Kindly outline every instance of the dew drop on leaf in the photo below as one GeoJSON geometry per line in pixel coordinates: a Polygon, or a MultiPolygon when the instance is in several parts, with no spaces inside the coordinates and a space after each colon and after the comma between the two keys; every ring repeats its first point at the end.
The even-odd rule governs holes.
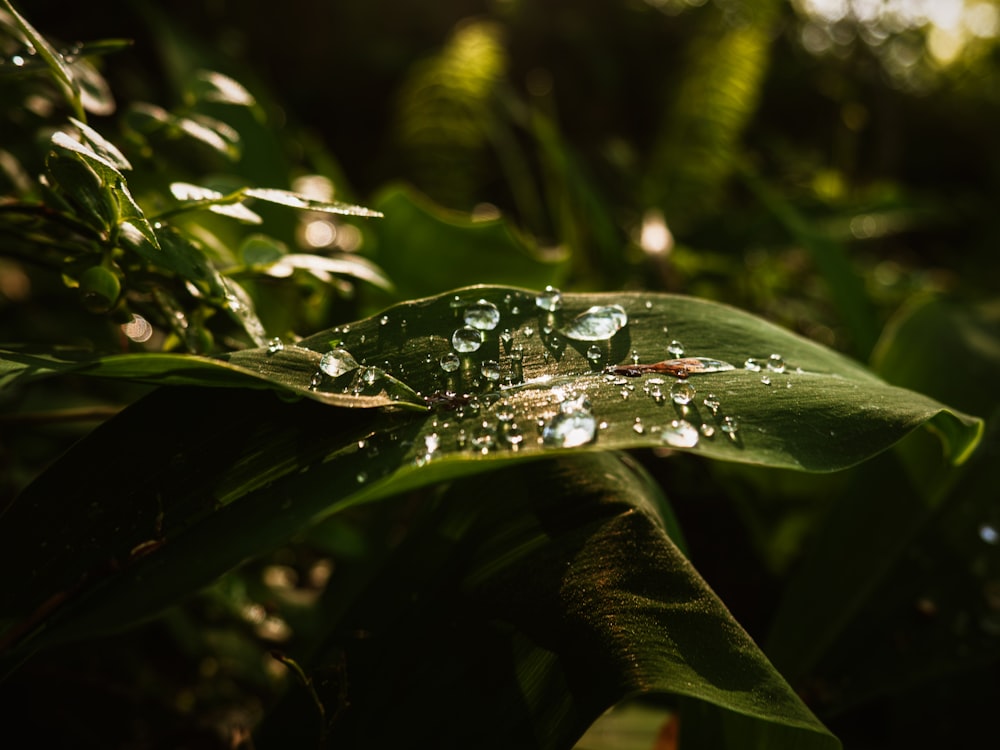
{"type": "Polygon", "coordinates": [[[269,355],[273,355],[283,350],[284,349],[284,345],[280,338],[274,336],[268,343],[267,348],[267,352],[269,355]]]}
{"type": "Polygon", "coordinates": [[[767,362],[767,369],[773,372],[780,373],[785,373],[786,366],[783,358],[780,354],[774,353],[770,355],[770,356],[767,362]]]}
{"type": "Polygon", "coordinates": [[[744,369],[754,372],[759,372],[762,368],[761,362],[754,358],[748,358],[744,363],[744,369]]]}
{"type": "Polygon", "coordinates": [[[679,419],[673,421],[661,430],[661,439],[667,444],[673,447],[695,447],[698,443],[700,434],[698,429],[686,420],[679,419]]]}
{"type": "Polygon", "coordinates": [[[449,352],[441,356],[439,363],[441,368],[444,372],[451,373],[456,371],[460,367],[461,361],[457,354],[453,352],[449,352]]]}
{"type": "Polygon", "coordinates": [[[326,353],[320,358],[319,367],[322,372],[331,377],[335,378],[359,367],[358,363],[354,358],[346,349],[336,348],[326,353]]]}
{"type": "Polygon", "coordinates": [[[667,348],[668,353],[673,357],[682,357],[685,351],[684,347],[679,340],[672,340],[667,348]]]}
{"type": "Polygon", "coordinates": [[[564,401],[560,406],[559,412],[545,423],[542,429],[542,442],[548,446],[569,448],[584,445],[593,441],[595,437],[597,424],[589,405],[583,397],[576,399],[564,401]]]}
{"type": "Polygon", "coordinates": [[[980,539],[988,544],[995,545],[1000,544],[1000,531],[994,526],[988,523],[984,523],[979,526],[978,532],[980,539]]]}
{"type": "Polygon", "coordinates": [[[702,403],[703,403],[705,407],[709,409],[713,415],[717,414],[721,404],[718,398],[714,394],[710,393],[705,396],[702,403]]]}
{"type": "Polygon", "coordinates": [[[671,386],[670,393],[671,399],[675,404],[682,405],[690,404],[695,397],[696,391],[693,385],[685,381],[678,381],[671,386]]]}
{"type": "Polygon", "coordinates": [[[481,365],[481,373],[484,378],[491,382],[495,382],[499,381],[501,373],[499,365],[495,360],[486,360],[481,365]]]}
{"type": "Polygon", "coordinates": [[[554,312],[562,308],[562,296],[560,290],[551,286],[546,286],[543,292],[536,296],[535,300],[537,308],[549,312],[554,312]]]}
{"type": "Polygon", "coordinates": [[[593,362],[599,362],[602,358],[602,352],[600,347],[595,344],[590,346],[587,351],[586,355],[589,360],[593,362]]]}
{"type": "Polygon", "coordinates": [[[467,353],[478,351],[482,343],[483,337],[481,330],[470,326],[466,326],[455,330],[452,337],[452,345],[456,352],[467,353]]]}
{"type": "Polygon", "coordinates": [[[724,433],[731,439],[735,440],[739,429],[738,423],[732,416],[727,416],[723,418],[720,429],[724,433]]]}
{"type": "Polygon", "coordinates": [[[495,329],[499,323],[501,315],[497,306],[485,299],[480,299],[475,303],[466,308],[464,315],[464,322],[468,326],[481,331],[486,331],[495,329]]]}
{"type": "Polygon", "coordinates": [[[579,341],[604,341],[609,339],[628,324],[628,317],[626,311],[618,304],[608,306],[594,306],[585,311],[572,320],[567,327],[562,330],[562,334],[567,338],[579,341]]]}

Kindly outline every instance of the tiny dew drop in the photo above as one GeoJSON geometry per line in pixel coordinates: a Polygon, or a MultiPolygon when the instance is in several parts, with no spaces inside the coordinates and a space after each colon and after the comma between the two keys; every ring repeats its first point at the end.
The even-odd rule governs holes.
{"type": "Polygon", "coordinates": [[[680,419],[672,421],[669,425],[661,430],[661,440],[672,447],[695,447],[699,441],[699,430],[686,420],[680,419]]]}
{"type": "Polygon", "coordinates": [[[334,378],[358,368],[359,364],[348,351],[340,348],[335,348],[321,357],[319,364],[320,370],[327,375],[334,378]]]}
{"type": "Polygon", "coordinates": [[[363,484],[368,481],[368,476],[366,472],[362,471],[356,474],[356,480],[358,484],[363,484]]]}
{"type": "Polygon", "coordinates": [[[533,327],[529,325],[524,327],[523,332],[525,337],[528,338],[532,337],[534,335],[535,331],[533,327]]]}
{"type": "Polygon", "coordinates": [[[513,347],[510,354],[512,362],[519,363],[523,361],[523,347],[519,345],[514,347],[513,347]]]}
{"type": "Polygon", "coordinates": [[[744,369],[754,372],[759,372],[762,368],[761,362],[754,358],[747,358],[744,364],[744,369]]]}
{"type": "Polygon", "coordinates": [[[457,354],[453,352],[448,352],[440,357],[439,363],[441,368],[444,372],[451,373],[457,371],[461,364],[461,361],[457,354]]]}
{"type": "Polygon", "coordinates": [[[513,337],[512,333],[510,329],[505,329],[500,335],[500,340],[505,346],[509,346],[511,344],[513,337]]]}
{"type": "Polygon", "coordinates": [[[731,439],[736,440],[739,427],[738,423],[732,416],[727,416],[723,418],[720,430],[731,439]]]}
{"type": "Polygon", "coordinates": [[[595,344],[589,347],[586,353],[587,358],[592,362],[599,362],[602,358],[603,354],[601,348],[595,344]]]}
{"type": "Polygon", "coordinates": [[[685,381],[678,381],[671,386],[670,393],[671,400],[676,404],[681,405],[689,405],[695,396],[696,391],[693,385],[685,381]]]}
{"type": "Polygon", "coordinates": [[[466,308],[464,315],[464,321],[468,327],[482,331],[492,330],[496,328],[501,318],[501,313],[496,305],[484,299],[480,299],[475,303],[466,308]]]}
{"type": "Polygon", "coordinates": [[[612,337],[628,324],[628,315],[620,305],[609,306],[594,306],[585,311],[572,320],[566,328],[562,330],[562,334],[567,338],[578,341],[605,341],[612,337]]]}
{"type": "Polygon", "coordinates": [[[472,438],[472,445],[484,455],[488,453],[490,449],[495,446],[496,431],[488,422],[484,421],[473,431],[472,438]]]}
{"type": "Polygon", "coordinates": [[[763,385],[770,386],[772,383],[770,376],[766,374],[761,376],[760,381],[763,385]]]}
{"type": "Polygon", "coordinates": [[[310,390],[315,390],[321,385],[323,380],[323,376],[321,372],[318,371],[313,373],[310,380],[309,387],[310,390]]]}
{"type": "Polygon", "coordinates": [[[644,304],[645,308],[645,309],[649,310],[653,308],[653,304],[651,300],[646,300],[644,304]]]}
{"type": "Polygon", "coordinates": [[[633,364],[639,364],[641,358],[637,349],[633,349],[630,356],[633,364]]]}
{"type": "Polygon", "coordinates": [[[715,434],[715,428],[712,424],[704,423],[700,427],[700,431],[703,436],[707,438],[712,438],[715,434]]]}
{"type": "Polygon", "coordinates": [[[389,323],[390,319],[388,315],[383,315],[380,319],[380,324],[381,326],[385,326],[389,323]]]}
{"type": "Polygon", "coordinates": [[[515,412],[513,407],[510,403],[505,402],[500,404],[496,407],[495,414],[499,422],[504,423],[509,423],[513,421],[515,417],[515,412]]]}
{"type": "Polygon", "coordinates": [[[481,365],[481,373],[484,378],[491,382],[495,382],[499,381],[501,373],[499,364],[493,360],[486,360],[481,365]]]}
{"type": "Polygon", "coordinates": [[[685,351],[684,346],[677,340],[672,340],[667,348],[668,353],[674,357],[682,357],[685,351]]]}
{"type": "Polygon", "coordinates": [[[452,344],[455,351],[463,353],[468,353],[477,351],[481,346],[483,339],[482,331],[472,326],[467,326],[455,330],[452,337],[452,344]]]}
{"type": "Polygon", "coordinates": [[[665,397],[664,396],[663,391],[660,384],[653,384],[649,390],[649,394],[651,398],[658,403],[663,401],[665,397]]]}
{"type": "Polygon", "coordinates": [[[549,312],[554,312],[562,308],[563,301],[560,290],[552,286],[546,286],[543,292],[537,295],[535,299],[536,306],[540,309],[549,312]]]}
{"type": "Polygon", "coordinates": [[[714,394],[710,393],[705,396],[702,402],[704,406],[710,410],[713,415],[717,414],[721,405],[720,401],[714,394]]]}
{"type": "Polygon", "coordinates": [[[785,373],[786,367],[783,357],[780,354],[774,353],[769,356],[767,363],[767,369],[773,372],[780,373],[785,373]]]}
{"type": "Polygon", "coordinates": [[[283,350],[284,349],[284,345],[281,339],[277,337],[273,337],[268,343],[267,348],[267,352],[269,355],[273,355],[283,350]]]}
{"type": "Polygon", "coordinates": [[[638,434],[643,434],[645,431],[644,425],[642,424],[641,417],[635,417],[632,427],[633,431],[638,434]]]}

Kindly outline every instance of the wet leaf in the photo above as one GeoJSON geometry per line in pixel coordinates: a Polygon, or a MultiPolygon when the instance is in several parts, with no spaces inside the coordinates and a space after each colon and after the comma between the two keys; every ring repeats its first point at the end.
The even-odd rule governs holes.
{"type": "Polygon", "coordinates": [[[245,188],[239,192],[242,196],[299,209],[319,212],[366,217],[382,217],[382,213],[365,207],[338,202],[324,201],[311,198],[301,194],[290,191],[270,188],[245,188]]]}
{"type": "Polygon", "coordinates": [[[870,458],[925,422],[939,427],[952,461],[961,460],[977,442],[982,423],[919,394],[889,385],[855,362],[755,317],[726,306],[685,297],[639,294],[566,294],[556,312],[537,308],[537,293],[502,287],[476,287],[392,307],[379,315],[284,346],[279,344],[230,354],[222,360],[166,355],[132,355],[66,364],[5,352],[1,361],[9,379],[43,374],[46,367],[135,379],[228,386],[222,390],[166,392],[134,406],[89,437],[26,491],[5,516],[0,553],[14,556],[0,570],[18,571],[16,580],[3,581],[6,607],[31,629],[49,615],[41,609],[50,597],[70,596],[81,605],[59,611],[65,626],[47,625],[42,643],[113,629],[143,617],[283,539],[319,516],[350,505],[507,463],[579,450],[667,447],[720,459],[827,472],[870,458]],[[594,342],[561,339],[559,325],[587,310],[619,305],[629,318],[593,358],[594,342]],[[709,357],[717,365],[683,379],[653,372],[633,376],[607,372],[607,367],[634,369],[633,351],[647,364],[677,350],[683,338],[686,355],[709,357]],[[252,377],[256,383],[331,404],[381,408],[334,409],[308,400],[291,403],[231,387],[252,377]],[[155,530],[124,519],[164,516],[155,534],[170,541],[131,561],[130,551],[144,546],[155,530]],[[52,513],[85,516],[59,525],[69,537],[45,551],[45,541],[55,532],[45,520],[52,513]],[[478,349],[456,354],[454,330],[477,331],[478,349]],[[716,366],[748,359],[764,361],[763,371],[716,366]],[[109,557],[115,560],[112,574],[79,580],[81,572],[106,567],[109,557]],[[109,483],[93,470],[113,457],[116,463],[109,483]],[[89,497],[103,497],[99,515],[88,521],[89,497]],[[134,436],[149,433],[145,425],[159,426],[141,444],[134,436]],[[207,446],[203,452],[190,442],[193,433],[207,446]],[[155,498],[141,488],[158,487],[155,498]]]}
{"type": "MultiPolygon", "coordinates": [[[[330,637],[309,669],[317,676],[341,659],[349,665],[349,705],[337,715],[338,705],[327,705],[327,716],[338,715],[328,740],[331,747],[362,739],[374,746],[414,745],[479,746],[484,727],[513,747],[569,747],[604,710],[627,699],[688,696],[741,716],[747,724],[774,723],[789,730],[800,748],[835,748],[838,744],[814,718],[680,552],[665,526],[661,491],[643,470],[618,454],[565,456],[552,461],[527,463],[488,476],[456,481],[368,584],[367,591],[326,626],[330,637]],[[363,628],[379,646],[345,635],[363,628]],[[432,708],[443,703],[450,707],[444,714],[432,708]],[[383,721],[390,709],[399,720],[383,721]],[[384,674],[399,675],[387,685],[384,674]],[[489,684],[488,694],[475,689],[489,684]]],[[[287,732],[279,713],[274,724],[287,732]]],[[[753,747],[747,741],[726,747],[753,747]]],[[[315,744],[302,736],[297,744],[315,744]]]]}

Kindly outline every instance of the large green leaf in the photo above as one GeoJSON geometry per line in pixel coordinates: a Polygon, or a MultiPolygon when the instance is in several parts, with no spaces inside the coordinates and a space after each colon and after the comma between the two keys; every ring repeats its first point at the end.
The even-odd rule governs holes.
{"type": "MultiPolygon", "coordinates": [[[[225,368],[192,358],[147,359],[146,381],[184,373],[183,382],[196,382],[204,371],[206,385],[232,385],[237,368],[278,389],[375,409],[334,409],[305,400],[293,404],[243,390],[166,392],[135,405],[82,442],[33,485],[6,512],[0,534],[0,568],[5,571],[3,612],[27,631],[50,619],[46,601],[68,599],[38,638],[37,645],[114,629],[148,614],[286,538],[318,516],[351,505],[509,462],[574,450],[665,446],[726,460],[821,471],[839,469],[869,458],[928,420],[937,426],[954,461],[964,456],[978,440],[981,423],[914,392],[889,386],[858,364],[746,313],[718,304],[669,295],[617,294],[564,295],[557,310],[554,297],[508,288],[478,287],[400,305],[372,318],[319,334],[279,350],[257,349],[231,354],[225,368]],[[674,337],[686,343],[686,354],[739,364],[751,356],[771,361],[761,373],[741,367],[676,380],[687,392],[669,395],[675,379],[661,372],[633,376],[633,353],[645,364],[664,358],[674,337]],[[627,323],[604,341],[579,341],[567,336],[581,329],[578,316],[595,307],[599,322],[627,323]],[[440,363],[455,361],[453,334],[470,322],[483,327],[480,349],[457,356],[457,368],[448,373],[440,363]],[[624,374],[605,371],[624,363],[624,374]],[[198,363],[185,373],[181,362],[198,363]]],[[[95,364],[97,374],[115,374],[106,361],[95,364]]]]}
{"type": "MultiPolygon", "coordinates": [[[[817,710],[838,711],[863,702],[924,688],[931,680],[996,664],[1000,656],[1000,585],[1000,512],[996,499],[999,402],[995,387],[1000,371],[1000,308],[996,305],[965,306],[927,300],[903,310],[889,325],[876,350],[876,366],[885,377],[987,414],[989,427],[980,449],[959,469],[941,461],[931,435],[913,434],[892,452],[864,466],[815,537],[775,618],[769,652],[784,674],[813,691],[817,710]]],[[[912,696],[906,696],[895,710],[914,715],[912,696]]],[[[946,697],[939,698],[943,715],[949,714],[946,697]]],[[[955,736],[966,736],[964,727],[954,727],[955,736]]]]}
{"type": "MultiPolygon", "coordinates": [[[[326,746],[374,747],[394,746],[568,748],[605,709],[627,698],[689,696],[731,713],[789,729],[796,748],[833,748],[839,746],[809,712],[676,547],[664,525],[661,491],[641,468],[615,453],[570,456],[517,466],[484,478],[456,481],[342,615],[326,623],[330,636],[309,668],[317,684],[339,664],[348,664],[344,690],[331,690],[325,714],[332,719],[326,746]]],[[[316,722],[291,723],[281,709],[261,731],[261,746],[316,746],[316,722]]],[[[746,736],[726,745],[729,749],[758,747],[746,736]]],[[[687,716],[681,712],[682,738],[687,716]]]]}

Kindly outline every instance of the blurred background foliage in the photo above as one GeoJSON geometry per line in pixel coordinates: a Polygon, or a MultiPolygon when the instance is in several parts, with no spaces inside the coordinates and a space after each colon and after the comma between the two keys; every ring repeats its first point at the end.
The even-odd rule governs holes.
{"type": "MultiPolygon", "coordinates": [[[[88,4],[33,0],[20,8],[36,27],[61,45],[116,37],[135,40],[130,47],[90,60],[110,86],[88,122],[106,135],[120,133],[136,163],[144,157],[141,102],[218,119],[240,133],[239,153],[229,156],[168,136],[128,184],[149,212],[169,181],[186,180],[225,191],[248,185],[294,189],[324,199],[356,201],[383,211],[387,218],[372,222],[258,205],[268,234],[203,215],[192,226],[227,274],[245,285],[269,334],[294,338],[371,312],[387,302],[482,281],[575,290],[633,288],[686,293],[731,302],[868,362],[892,382],[921,390],[995,425],[965,472],[947,472],[922,434],[859,470],[825,478],[699,462],[645,460],[674,499],[697,566],[754,637],[773,643],[769,654],[850,747],[903,747],[915,737],[956,747],[978,730],[997,691],[996,558],[994,479],[1000,330],[997,202],[1000,196],[1000,4],[993,0],[604,0],[592,3],[511,0],[375,1],[360,3],[111,0],[88,4]],[[393,290],[328,272],[297,274],[294,282],[251,272],[253,263],[298,253],[369,259],[386,271],[393,290]],[[198,90],[202,70],[219,71],[246,86],[254,105],[234,108],[198,90]],[[964,575],[980,608],[969,615],[948,583],[964,575]],[[816,619],[831,623],[824,649],[802,641],[816,619]],[[916,643],[941,657],[923,671],[912,668],[916,643]],[[907,643],[902,651],[871,640],[876,630],[907,643]],[[809,567],[809,543],[824,551],[809,567]],[[880,515],[871,505],[895,497],[880,515]]],[[[121,645],[120,685],[150,682],[148,712],[199,717],[211,731],[251,723],[274,689],[273,661],[258,658],[259,642],[281,644],[283,622],[309,629],[300,607],[325,584],[331,553],[347,562],[372,555],[352,517],[314,530],[307,545],[281,550],[156,623],[195,670],[190,674],[128,660],[148,631],[121,645]],[[204,706],[239,717],[206,718],[204,706]]],[[[18,490],[54,453],[144,390],[61,381],[1,396],[0,453],[5,495],[18,490]],[[3,436],[26,424],[45,427],[12,440],[3,436]],[[74,408],[48,424],[39,413],[74,408]]],[[[83,345],[108,351],[178,347],[165,330],[141,343],[122,334],[127,317],[83,312],[58,277],[8,257],[0,258],[0,329],[3,340],[83,345]]],[[[5,193],[24,195],[42,166],[38,133],[61,114],[18,75],[3,76],[0,175],[5,193]]],[[[205,320],[212,337],[194,348],[212,352],[247,344],[228,327],[205,320]]]]}

